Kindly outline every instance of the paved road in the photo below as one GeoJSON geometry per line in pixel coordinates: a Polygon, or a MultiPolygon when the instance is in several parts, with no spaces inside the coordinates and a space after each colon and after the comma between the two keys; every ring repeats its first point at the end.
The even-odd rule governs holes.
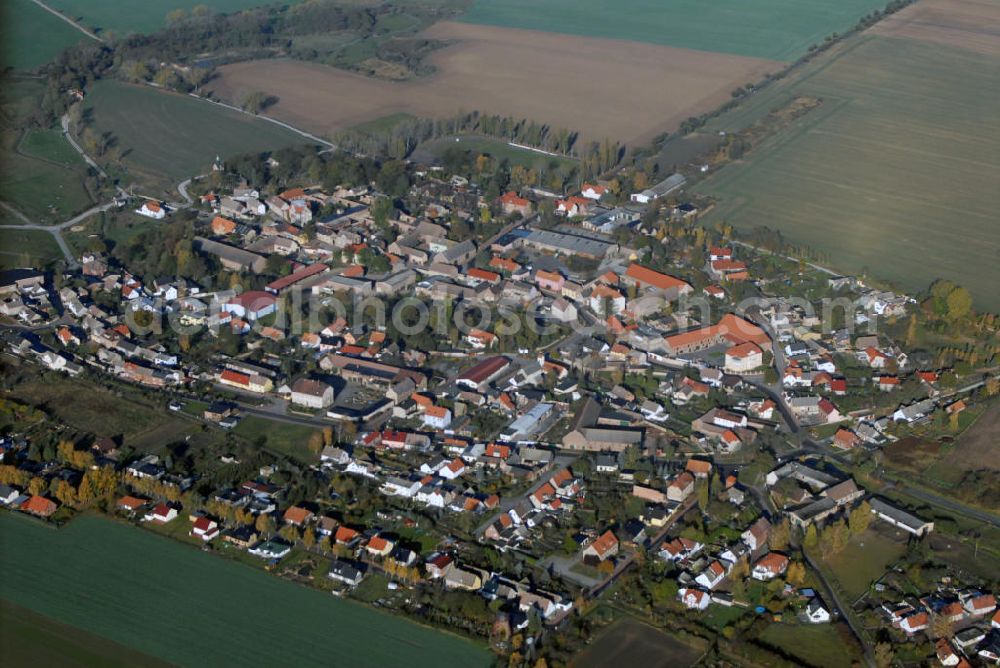
{"type": "Polygon", "coordinates": [[[69,131],[69,118],[68,114],[64,114],[61,118],[62,134],[88,165],[96,171],[103,178],[107,178],[107,174],[79,145],[69,131]]]}

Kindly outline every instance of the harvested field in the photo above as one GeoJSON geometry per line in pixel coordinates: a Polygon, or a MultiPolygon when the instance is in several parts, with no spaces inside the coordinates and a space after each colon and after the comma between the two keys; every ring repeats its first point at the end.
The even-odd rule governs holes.
{"type": "Polygon", "coordinates": [[[951,464],[964,470],[971,471],[986,469],[1000,471],[1000,405],[994,405],[980,416],[977,420],[960,438],[949,460],[951,464]]]}
{"type": "Polygon", "coordinates": [[[215,96],[231,102],[256,89],[275,96],[279,99],[268,114],[317,133],[329,134],[397,112],[427,117],[443,117],[474,110],[531,119],[580,132],[586,138],[600,140],[606,137],[630,143],[644,141],[728,100],[731,90],[782,68],[774,61],[639,43],[455,23],[442,21],[421,34],[425,37],[455,42],[430,56],[438,72],[422,80],[402,82],[381,81],[317,64],[286,60],[266,60],[222,66],[219,78],[213,82],[215,96]]]}
{"type": "Polygon", "coordinates": [[[909,38],[972,50],[987,55],[1000,56],[1000,3],[971,0],[922,0],[908,8],[881,21],[872,29],[873,33],[890,37],[909,38]]]}

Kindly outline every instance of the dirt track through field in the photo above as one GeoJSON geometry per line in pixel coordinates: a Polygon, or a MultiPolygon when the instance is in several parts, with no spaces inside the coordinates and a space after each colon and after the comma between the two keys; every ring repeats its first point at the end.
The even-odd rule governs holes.
{"type": "Polygon", "coordinates": [[[257,90],[279,97],[279,101],[267,114],[318,133],[330,133],[399,111],[434,118],[475,110],[524,118],[579,131],[587,139],[600,140],[606,137],[632,143],[644,141],[726,101],[734,88],[761,78],[764,73],[781,70],[781,62],[621,41],[445,22],[432,26],[424,35],[453,43],[431,56],[438,71],[428,78],[406,82],[381,81],[322,65],[288,60],[265,60],[223,66],[211,89],[217,97],[231,101],[257,90]]]}
{"type": "Polygon", "coordinates": [[[1000,2],[993,0],[923,0],[883,20],[873,29],[874,33],[890,37],[907,38],[971,50],[987,55],[1000,56],[1000,2]]]}

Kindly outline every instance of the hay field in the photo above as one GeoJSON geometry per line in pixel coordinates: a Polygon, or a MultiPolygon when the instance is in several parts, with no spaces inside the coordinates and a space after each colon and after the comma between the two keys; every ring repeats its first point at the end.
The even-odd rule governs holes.
{"type": "MultiPolygon", "coordinates": [[[[710,123],[706,130],[732,130],[799,94],[821,97],[824,103],[785,131],[766,141],[743,161],[727,166],[698,187],[700,191],[718,198],[720,203],[707,222],[723,219],[746,230],[762,224],[782,231],[791,242],[826,250],[834,266],[848,272],[863,272],[917,292],[939,277],[950,278],[968,287],[981,308],[1000,309],[1000,238],[996,226],[996,213],[1000,208],[1000,115],[1000,61],[978,49],[966,49],[918,38],[895,38],[866,34],[850,41],[830,57],[819,58],[782,84],[767,89],[748,105],[710,123]]],[[[900,14],[905,21],[909,9],[920,9],[921,2],[900,14]]]]}
{"type": "Polygon", "coordinates": [[[727,100],[732,89],[780,69],[780,64],[771,61],[645,44],[446,22],[441,22],[421,34],[427,37],[455,42],[430,56],[438,71],[426,79],[404,82],[380,81],[317,64],[285,60],[271,60],[232,64],[220,68],[221,77],[212,83],[215,96],[232,101],[255,89],[277,96],[280,100],[267,113],[317,133],[330,133],[397,112],[429,117],[446,117],[461,111],[478,110],[530,119],[579,131],[588,138],[599,140],[606,137],[627,142],[641,142],[727,100]]]}
{"type": "Polygon", "coordinates": [[[844,32],[872,10],[882,8],[887,0],[714,0],[615,0],[544,0],[476,0],[461,20],[471,23],[611,39],[620,39],[761,58],[792,61],[803,55],[811,45],[820,43],[831,33],[844,32]]]}

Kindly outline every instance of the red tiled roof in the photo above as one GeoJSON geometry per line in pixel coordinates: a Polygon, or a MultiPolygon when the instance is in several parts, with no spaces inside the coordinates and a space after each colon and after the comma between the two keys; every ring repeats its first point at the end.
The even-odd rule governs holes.
{"type": "Polygon", "coordinates": [[[646,284],[661,290],[690,288],[689,284],[682,280],[633,263],[628,268],[626,272],[626,276],[640,283],[646,284]]]}

